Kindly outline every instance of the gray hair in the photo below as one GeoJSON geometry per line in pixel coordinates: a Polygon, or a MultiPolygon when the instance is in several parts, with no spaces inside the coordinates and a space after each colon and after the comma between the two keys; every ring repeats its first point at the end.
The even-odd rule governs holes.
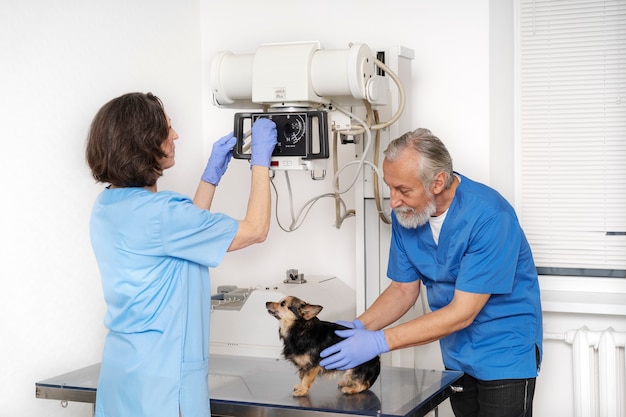
{"type": "Polygon", "coordinates": [[[394,161],[401,152],[407,148],[411,148],[418,154],[419,162],[417,169],[417,173],[418,177],[424,186],[428,188],[438,173],[443,172],[446,174],[445,188],[448,189],[452,183],[453,179],[453,168],[452,159],[447,149],[440,139],[433,135],[430,130],[423,128],[419,128],[413,131],[405,133],[400,137],[391,141],[384,152],[385,157],[390,161],[394,161]]]}

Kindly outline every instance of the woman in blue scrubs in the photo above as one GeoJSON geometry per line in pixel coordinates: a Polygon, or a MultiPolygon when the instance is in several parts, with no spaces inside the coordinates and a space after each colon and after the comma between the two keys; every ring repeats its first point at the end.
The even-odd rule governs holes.
{"type": "Polygon", "coordinates": [[[157,190],[157,181],[175,162],[175,141],[179,138],[160,100],[151,93],[130,93],[111,100],[101,108],[92,122],[87,141],[86,158],[96,181],[109,184],[96,199],[90,221],[91,241],[100,272],[107,309],[104,323],[108,330],[104,347],[96,401],[96,417],[144,417],[210,416],[208,377],[210,286],[208,268],[218,266],[225,253],[264,241],[268,235],[271,207],[269,168],[272,151],[277,142],[275,124],[268,119],[261,119],[252,126],[251,186],[246,217],[242,220],[209,211],[216,188],[229,163],[236,140],[232,133],[216,141],[196,193],[193,199],[174,192],[157,190]]]}
{"type": "Polygon", "coordinates": [[[453,171],[451,157],[442,142],[427,129],[416,129],[391,142],[386,150],[383,165],[384,179],[390,190],[390,202],[392,209],[392,235],[387,275],[393,282],[359,318],[348,324],[353,329],[337,332],[346,339],[322,352],[322,365],[329,369],[348,369],[387,351],[420,345],[439,340],[444,364],[449,369],[465,372],[461,382],[464,391],[452,395],[450,402],[456,416],[498,417],[531,417],[536,376],[540,365],[542,342],[542,314],[537,273],[529,245],[511,205],[496,191],[453,171]],[[420,282],[424,282],[431,312],[397,326],[387,327],[403,316],[415,303],[420,292],[420,282]]]}

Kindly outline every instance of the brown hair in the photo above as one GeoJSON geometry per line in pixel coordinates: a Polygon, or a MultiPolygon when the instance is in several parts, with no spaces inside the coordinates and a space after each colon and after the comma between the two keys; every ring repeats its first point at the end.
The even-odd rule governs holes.
{"type": "Polygon", "coordinates": [[[86,160],[96,181],[124,187],[141,187],[154,185],[163,172],[158,160],[166,156],[160,147],[167,138],[170,131],[161,100],[151,93],[128,93],[106,103],[98,112],[92,121],[86,144],[86,160]]]}

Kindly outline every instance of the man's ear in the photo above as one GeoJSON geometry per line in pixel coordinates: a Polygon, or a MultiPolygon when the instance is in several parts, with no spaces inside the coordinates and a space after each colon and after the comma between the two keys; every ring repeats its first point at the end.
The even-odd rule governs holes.
{"type": "Polygon", "coordinates": [[[442,171],[437,174],[436,175],[430,186],[430,191],[432,194],[437,195],[444,191],[446,182],[447,180],[447,174],[443,171],[442,171]]]}

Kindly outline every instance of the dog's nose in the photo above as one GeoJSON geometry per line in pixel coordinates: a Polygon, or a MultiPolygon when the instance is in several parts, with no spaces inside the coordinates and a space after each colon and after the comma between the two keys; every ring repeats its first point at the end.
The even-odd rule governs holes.
{"type": "Polygon", "coordinates": [[[267,309],[268,308],[269,308],[271,304],[271,301],[270,303],[269,301],[265,303],[267,309]]]}

